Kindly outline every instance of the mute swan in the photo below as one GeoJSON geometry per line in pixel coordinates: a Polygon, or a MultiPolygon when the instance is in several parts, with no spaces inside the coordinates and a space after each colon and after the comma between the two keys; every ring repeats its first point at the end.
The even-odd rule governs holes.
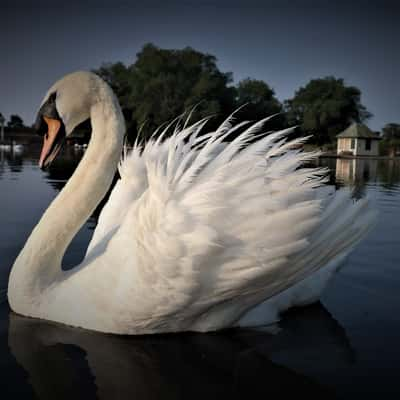
{"type": "Polygon", "coordinates": [[[6,151],[10,151],[11,149],[11,145],[9,144],[4,143],[0,143],[0,149],[6,151]]]}
{"type": "Polygon", "coordinates": [[[14,153],[18,153],[18,154],[22,153],[23,149],[23,145],[22,144],[18,144],[13,141],[12,144],[12,149],[14,153]]]}
{"type": "Polygon", "coordinates": [[[204,136],[197,136],[207,120],[202,120],[189,127],[177,128],[169,139],[161,140],[168,128],[142,148],[138,144],[121,158],[125,125],[118,101],[109,86],[99,77],[89,72],[76,72],[65,77],[53,85],[45,97],[38,114],[37,129],[45,137],[39,163],[43,169],[55,158],[63,140],[76,126],[91,117],[92,138],[78,168],[37,224],[15,262],[10,274],[8,292],[10,306],[16,313],[107,333],[138,334],[183,331],[209,331],[235,326],[253,326],[277,321],[279,313],[293,306],[315,302],[330,278],[356,243],[362,238],[374,219],[365,199],[353,203],[348,191],[334,192],[323,186],[322,170],[301,168],[301,164],[311,156],[293,148],[304,140],[285,142],[286,130],[262,136],[254,143],[249,142],[259,133],[267,119],[254,123],[229,144],[223,146],[223,139],[244,124],[233,125],[233,117],[226,120],[216,131],[204,136]],[[120,178],[99,218],[97,226],[83,262],[67,272],[61,269],[61,261],[69,243],[106,193],[119,163],[120,178]]]}

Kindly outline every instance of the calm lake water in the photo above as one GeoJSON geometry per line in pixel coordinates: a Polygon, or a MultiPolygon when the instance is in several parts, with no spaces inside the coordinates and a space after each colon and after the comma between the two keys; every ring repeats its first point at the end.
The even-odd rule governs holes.
{"type": "MultiPolygon", "coordinates": [[[[263,331],[234,330],[213,334],[191,334],[121,337],[94,333],[18,316],[10,311],[6,297],[8,275],[13,262],[35,224],[73,171],[82,153],[70,147],[48,173],[37,168],[38,150],[33,148],[17,154],[0,150],[0,393],[1,398],[80,399],[198,399],[227,397],[234,398],[265,398],[269,395],[284,397],[293,391],[320,398],[369,398],[382,397],[399,398],[400,324],[400,161],[322,159],[321,164],[331,167],[332,180],[339,187],[345,185],[352,187],[355,198],[371,194],[380,212],[379,222],[363,243],[352,253],[343,269],[337,274],[319,304],[288,313],[278,326],[263,331]]],[[[73,265],[82,258],[96,222],[95,215],[85,225],[74,240],[64,260],[65,265],[73,265]]]]}

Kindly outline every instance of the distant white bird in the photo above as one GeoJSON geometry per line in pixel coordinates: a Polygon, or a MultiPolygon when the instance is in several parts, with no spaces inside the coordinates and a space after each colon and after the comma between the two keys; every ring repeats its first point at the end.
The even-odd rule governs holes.
{"type": "Polygon", "coordinates": [[[87,144],[85,143],[86,144],[81,144],[75,143],[74,146],[75,149],[81,150],[85,150],[87,148],[87,144]]]}
{"type": "Polygon", "coordinates": [[[224,144],[224,138],[245,125],[234,125],[232,116],[214,132],[198,136],[207,119],[188,127],[176,128],[172,136],[164,140],[168,127],[143,147],[137,144],[121,158],[125,125],[117,99],[107,84],[95,74],[79,72],[65,76],[49,90],[39,111],[37,129],[45,136],[39,163],[44,168],[54,159],[64,138],[79,124],[90,117],[93,131],[90,143],[77,169],[61,192],[46,211],[16,260],[10,275],[8,293],[10,306],[17,313],[99,331],[120,334],[138,334],[183,331],[209,331],[235,326],[254,326],[276,321],[281,312],[292,306],[307,304],[317,300],[329,279],[371,225],[373,214],[367,206],[367,200],[353,201],[348,191],[335,192],[323,185],[322,170],[300,167],[313,155],[292,149],[304,139],[286,142],[287,130],[261,136],[257,142],[252,141],[261,131],[266,119],[249,126],[232,142],[224,144]],[[96,230],[82,263],[68,271],[61,270],[61,261],[68,245],[109,189],[119,162],[120,178],[100,216],[96,230]]]}
{"type": "Polygon", "coordinates": [[[22,144],[18,144],[14,141],[11,142],[13,143],[0,143],[0,149],[8,152],[11,151],[18,154],[22,153],[24,147],[22,144]]]}
{"type": "Polygon", "coordinates": [[[17,144],[14,140],[12,143],[12,148],[13,152],[18,154],[22,153],[22,152],[24,148],[25,147],[21,144],[17,144]]]}
{"type": "Polygon", "coordinates": [[[0,149],[6,151],[10,151],[11,149],[11,145],[9,144],[4,143],[0,143],[0,149]]]}

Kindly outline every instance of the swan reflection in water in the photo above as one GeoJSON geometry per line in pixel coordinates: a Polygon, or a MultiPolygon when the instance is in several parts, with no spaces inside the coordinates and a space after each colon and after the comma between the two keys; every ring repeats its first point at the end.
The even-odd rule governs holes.
{"type": "Polygon", "coordinates": [[[321,305],[317,305],[293,312],[283,321],[275,334],[261,330],[231,330],[214,334],[177,334],[128,337],[96,333],[20,316],[10,312],[8,337],[9,347],[17,362],[28,374],[28,380],[39,399],[75,399],[79,398],[120,399],[197,399],[209,397],[226,396],[242,398],[256,393],[267,395],[276,394],[283,395],[297,391],[329,398],[334,397],[334,391],[330,386],[318,379],[318,375],[352,364],[353,354],[345,332],[321,305]]]}

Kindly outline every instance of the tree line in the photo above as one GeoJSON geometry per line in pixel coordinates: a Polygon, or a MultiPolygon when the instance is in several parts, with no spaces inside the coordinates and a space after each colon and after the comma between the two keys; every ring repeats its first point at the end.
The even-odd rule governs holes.
{"type": "Polygon", "coordinates": [[[211,115],[215,115],[211,124],[216,125],[234,110],[245,104],[238,117],[244,120],[257,120],[269,115],[276,114],[267,128],[272,130],[297,125],[297,135],[312,135],[311,142],[320,145],[333,142],[336,135],[345,129],[351,122],[364,122],[372,115],[361,102],[361,92],[357,87],[346,85],[343,79],[339,79],[332,76],[312,80],[296,91],[293,98],[280,102],[269,84],[261,80],[246,78],[234,86],[232,72],[221,72],[216,64],[217,60],[215,56],[197,51],[189,47],[179,50],[162,49],[152,44],[145,44],[137,55],[135,62],[129,66],[121,62],[104,64],[94,71],[109,83],[118,97],[127,123],[128,141],[134,140],[139,130],[145,139],[160,125],[196,105],[193,120],[211,115]]]}
{"type": "Polygon", "coordinates": [[[14,129],[25,128],[25,126],[23,120],[19,115],[15,114],[10,115],[10,117],[8,121],[6,122],[6,119],[2,114],[0,111],[0,125],[3,125],[5,122],[7,123],[5,125],[6,127],[14,129]]]}
{"type": "Polygon", "coordinates": [[[381,154],[389,155],[393,157],[399,154],[400,150],[400,124],[396,123],[387,123],[382,130],[382,136],[384,140],[381,141],[380,150],[381,154]]]}
{"type": "MultiPolygon", "coordinates": [[[[234,85],[232,73],[219,71],[216,56],[200,52],[190,47],[182,49],[162,49],[150,43],[143,46],[137,55],[134,63],[127,65],[121,62],[106,63],[93,71],[108,82],[118,97],[126,121],[128,142],[134,143],[139,131],[142,139],[147,140],[157,127],[194,107],[192,121],[211,115],[215,116],[209,123],[209,129],[215,127],[234,110],[246,104],[237,115],[240,120],[258,120],[266,116],[276,114],[267,127],[268,131],[293,126],[297,127],[295,135],[312,135],[310,142],[319,146],[335,142],[335,136],[354,122],[366,122],[372,115],[361,102],[361,92],[358,87],[347,85],[342,79],[331,76],[311,80],[295,92],[293,98],[280,102],[269,84],[261,80],[246,78],[234,85]]],[[[400,146],[400,124],[391,123],[385,126],[382,132],[388,146],[400,146]]],[[[12,115],[6,126],[10,128],[19,128],[25,126],[19,115],[12,115]]]]}

